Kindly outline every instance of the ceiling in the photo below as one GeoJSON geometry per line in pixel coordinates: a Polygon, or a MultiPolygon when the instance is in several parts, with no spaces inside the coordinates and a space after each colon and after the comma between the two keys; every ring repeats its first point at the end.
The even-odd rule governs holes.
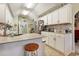
{"type": "Polygon", "coordinates": [[[57,3],[59,4],[53,3],[41,3],[37,5],[35,9],[34,7],[34,10],[37,14],[38,16],[42,14],[51,8],[53,8],[53,9],[58,6],[62,4],[57,3]]]}
{"type": "Polygon", "coordinates": [[[18,14],[20,14],[18,13],[22,10],[23,6],[23,3],[10,3],[9,6],[14,16],[16,16],[18,14]]]}
{"type": "MultiPolygon", "coordinates": [[[[30,12],[27,16],[33,17],[32,18],[41,16],[42,15],[47,12],[47,11],[51,9],[54,10],[56,7],[61,6],[61,3],[36,3],[36,4],[33,8],[29,9],[30,11],[30,12]]],[[[13,15],[16,16],[16,15],[20,15],[22,10],[25,8],[24,5],[24,3],[10,3],[9,6],[11,10],[13,15]]]]}

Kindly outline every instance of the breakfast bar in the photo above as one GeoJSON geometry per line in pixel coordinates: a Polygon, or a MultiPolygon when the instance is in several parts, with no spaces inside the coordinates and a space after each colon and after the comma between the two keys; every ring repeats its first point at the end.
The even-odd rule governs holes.
{"type": "Polygon", "coordinates": [[[39,34],[33,33],[30,34],[25,34],[17,36],[12,36],[14,37],[9,36],[5,37],[0,37],[0,56],[24,56],[24,46],[29,43],[37,43],[39,45],[38,52],[39,57],[40,56],[44,55],[44,47],[43,49],[44,45],[42,41],[42,38],[43,36],[39,34]]]}

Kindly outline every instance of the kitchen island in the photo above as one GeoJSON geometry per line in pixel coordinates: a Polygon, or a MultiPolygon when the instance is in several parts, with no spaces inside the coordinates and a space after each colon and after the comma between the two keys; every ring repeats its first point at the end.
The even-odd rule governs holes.
{"type": "Polygon", "coordinates": [[[39,57],[40,56],[44,55],[44,50],[43,46],[44,46],[42,41],[42,37],[44,37],[39,34],[33,33],[29,33],[31,34],[27,34],[16,36],[11,37],[11,36],[4,37],[0,37],[0,56],[24,56],[24,46],[29,43],[37,43],[39,45],[38,52],[39,57]]]}

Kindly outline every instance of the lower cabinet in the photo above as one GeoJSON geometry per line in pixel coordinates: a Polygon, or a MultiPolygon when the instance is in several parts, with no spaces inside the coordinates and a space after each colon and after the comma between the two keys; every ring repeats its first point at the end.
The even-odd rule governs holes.
{"type": "Polygon", "coordinates": [[[65,53],[67,56],[69,52],[70,54],[72,51],[72,47],[73,49],[72,45],[73,47],[72,42],[73,42],[72,39],[72,34],[68,34],[66,35],[65,36],[65,53]]]}
{"type": "Polygon", "coordinates": [[[47,38],[43,38],[45,41],[46,39],[46,44],[55,49],[61,52],[65,55],[69,55],[72,51],[72,34],[62,34],[51,32],[42,32],[42,35],[47,36],[47,38]]]}
{"type": "Polygon", "coordinates": [[[46,44],[49,44],[48,33],[49,32],[41,32],[41,35],[45,36],[42,38],[42,41],[45,41],[46,44]]]}
{"type": "Polygon", "coordinates": [[[64,53],[65,48],[63,47],[65,47],[64,36],[65,35],[57,34],[56,37],[56,49],[64,53]]]}
{"type": "Polygon", "coordinates": [[[48,38],[49,44],[48,45],[54,48],[55,46],[56,39],[55,38],[55,33],[48,33],[48,38]]]}

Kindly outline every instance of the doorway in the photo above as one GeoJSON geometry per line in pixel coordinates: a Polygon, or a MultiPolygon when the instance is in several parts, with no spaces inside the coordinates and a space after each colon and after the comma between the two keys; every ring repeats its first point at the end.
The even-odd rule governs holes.
{"type": "Polygon", "coordinates": [[[75,16],[75,43],[76,55],[79,55],[79,11],[75,14],[74,18],[75,16]]]}

